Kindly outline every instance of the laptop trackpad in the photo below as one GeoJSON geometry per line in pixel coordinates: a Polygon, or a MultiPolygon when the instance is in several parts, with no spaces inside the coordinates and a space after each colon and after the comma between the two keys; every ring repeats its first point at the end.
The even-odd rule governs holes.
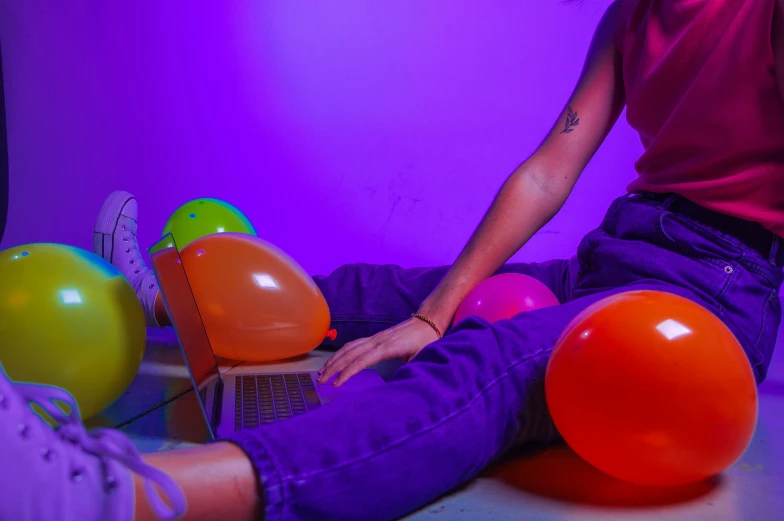
{"type": "MultiPolygon", "coordinates": [[[[354,394],[363,392],[371,388],[384,383],[384,381],[380,374],[372,370],[363,370],[352,377],[340,387],[334,387],[332,384],[338,375],[333,376],[329,381],[323,384],[316,383],[316,387],[323,404],[327,403],[348,394],[354,394]]],[[[314,380],[318,376],[314,374],[314,380]]]]}

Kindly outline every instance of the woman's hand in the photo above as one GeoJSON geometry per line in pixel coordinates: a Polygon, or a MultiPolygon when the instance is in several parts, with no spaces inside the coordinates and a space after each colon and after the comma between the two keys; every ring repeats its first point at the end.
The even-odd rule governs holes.
{"type": "Polygon", "coordinates": [[[398,359],[408,362],[426,346],[439,338],[433,328],[422,320],[412,318],[368,338],[359,339],[348,343],[335,353],[330,358],[319,372],[318,383],[325,383],[334,375],[339,373],[333,385],[340,386],[361,370],[385,360],[398,359]]]}

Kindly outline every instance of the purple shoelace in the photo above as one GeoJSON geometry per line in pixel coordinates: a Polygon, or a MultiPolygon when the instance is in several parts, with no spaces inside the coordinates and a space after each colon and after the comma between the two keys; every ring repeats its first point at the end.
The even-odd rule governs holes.
{"type": "MultiPolygon", "coordinates": [[[[42,409],[58,423],[59,428],[55,430],[48,430],[52,436],[58,436],[62,439],[79,446],[86,453],[101,459],[111,459],[123,464],[128,470],[143,478],[146,495],[154,512],[160,519],[168,521],[181,517],[186,511],[186,499],[181,489],[167,474],[145,463],[140,454],[129,438],[115,430],[101,429],[88,433],[80,421],[78,407],[67,392],[53,387],[30,384],[12,383],[24,401],[36,405],[42,409]],[[168,506],[153,485],[158,485],[173,507],[168,506]],[[72,412],[66,414],[54,401],[66,403],[72,412]]],[[[116,481],[109,475],[104,486],[109,490],[116,486],[116,481]]]]}

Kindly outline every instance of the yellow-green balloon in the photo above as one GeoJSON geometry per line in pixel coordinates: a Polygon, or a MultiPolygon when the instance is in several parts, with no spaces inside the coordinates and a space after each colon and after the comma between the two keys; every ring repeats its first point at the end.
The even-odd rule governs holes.
{"type": "Polygon", "coordinates": [[[145,347],[145,320],[142,308],[132,287],[116,268],[100,257],[84,250],[66,245],[43,243],[23,245],[0,251],[0,361],[11,380],[47,384],[63,388],[73,395],[84,418],[95,416],[122,395],[138,372],[145,347]]]}
{"type": "MultiPolygon", "coordinates": [[[[163,230],[162,238],[171,233],[178,248],[182,249],[188,244],[201,237],[218,233],[228,232],[241,233],[256,236],[256,232],[253,226],[246,216],[236,207],[225,201],[212,198],[200,198],[188,202],[179,207],[168,220],[163,230]]],[[[151,249],[152,253],[175,245],[170,241],[158,243],[151,249]]]]}

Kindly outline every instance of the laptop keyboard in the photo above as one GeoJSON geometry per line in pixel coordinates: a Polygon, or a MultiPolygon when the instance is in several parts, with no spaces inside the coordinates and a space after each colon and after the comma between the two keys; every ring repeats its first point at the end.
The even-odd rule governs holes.
{"type": "Polygon", "coordinates": [[[291,373],[287,374],[255,375],[235,375],[235,430],[254,427],[290,418],[318,408],[321,406],[314,382],[310,373],[291,373]]]}

